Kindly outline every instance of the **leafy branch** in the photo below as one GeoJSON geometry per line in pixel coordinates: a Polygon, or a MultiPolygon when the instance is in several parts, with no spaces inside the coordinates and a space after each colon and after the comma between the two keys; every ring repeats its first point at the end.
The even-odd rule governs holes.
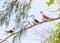
{"type": "MultiPolygon", "coordinates": [[[[7,39],[14,35],[16,36],[18,33],[21,33],[19,34],[20,37],[23,31],[26,31],[27,29],[29,29],[35,26],[43,23],[50,22],[50,21],[54,21],[54,20],[60,19],[60,17],[51,19],[49,21],[42,21],[42,22],[39,22],[39,24],[36,24],[36,25],[32,25],[26,28],[23,26],[24,25],[24,23],[21,23],[21,21],[23,20],[23,22],[24,22],[24,19],[26,21],[25,19],[27,19],[27,13],[30,7],[30,5],[32,0],[30,0],[30,2],[29,3],[26,3],[25,2],[22,4],[19,5],[19,2],[17,2],[18,0],[15,1],[12,1],[11,3],[9,3],[7,9],[5,10],[1,13],[1,16],[3,14],[3,15],[0,20],[2,23],[5,22],[7,20],[6,18],[7,18],[7,16],[9,16],[9,20],[10,20],[11,14],[12,14],[14,7],[16,7],[16,9],[14,10],[16,15],[16,26],[18,26],[19,24],[21,30],[18,31],[12,34],[5,38],[5,39],[3,39],[0,43],[2,43],[5,42],[7,39]],[[24,29],[21,29],[21,26],[20,25],[22,25],[22,26],[24,29]],[[6,11],[6,13],[4,13],[6,11]],[[18,13],[16,14],[16,12],[18,13]],[[18,11],[18,12],[17,11],[18,11]],[[2,21],[3,21],[3,22],[2,21]]],[[[52,2],[51,2],[51,0],[50,1],[49,3],[51,2],[52,5],[52,2],[54,3],[54,1],[52,0],[52,2]]],[[[9,21],[8,21],[9,22],[9,21]]],[[[50,38],[51,38],[51,37],[50,38]]]]}

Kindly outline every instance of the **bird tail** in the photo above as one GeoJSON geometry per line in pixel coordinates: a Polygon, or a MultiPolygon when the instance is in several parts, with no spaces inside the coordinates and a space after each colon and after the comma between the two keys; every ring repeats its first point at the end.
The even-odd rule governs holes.
{"type": "Polygon", "coordinates": [[[6,32],[3,34],[7,34],[8,36],[8,31],[7,30],[3,30],[6,32]]]}
{"type": "Polygon", "coordinates": [[[5,30],[3,31],[7,32],[9,31],[5,30]]]}

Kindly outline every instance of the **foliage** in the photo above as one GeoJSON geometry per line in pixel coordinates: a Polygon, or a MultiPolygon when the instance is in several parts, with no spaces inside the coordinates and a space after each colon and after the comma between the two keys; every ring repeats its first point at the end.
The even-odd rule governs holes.
{"type": "Polygon", "coordinates": [[[0,25],[3,25],[4,22],[7,26],[9,24],[10,18],[13,13],[14,7],[17,1],[11,1],[10,3],[8,2],[4,2],[4,6],[3,4],[4,7],[2,7],[6,10],[2,11],[2,13],[0,13],[0,25]]]}
{"type": "Polygon", "coordinates": [[[60,14],[57,15],[60,17],[60,14]]]}
{"type": "Polygon", "coordinates": [[[59,29],[60,27],[60,22],[58,22],[54,25],[57,26],[59,29]]]}
{"type": "MultiPolygon", "coordinates": [[[[16,29],[20,31],[18,34],[14,35],[12,42],[12,43],[16,43],[21,42],[21,39],[24,34],[25,37],[26,30],[25,30],[28,25],[29,24],[25,24],[27,20],[26,20],[28,16],[27,14],[29,9],[30,9],[31,5],[30,7],[31,2],[29,3],[25,2],[27,1],[25,0],[20,1],[22,2],[21,4],[18,0],[14,0],[16,1],[5,2],[3,8],[5,8],[4,12],[3,10],[1,14],[0,12],[0,25],[3,26],[1,25],[6,24],[6,26],[9,26],[9,23],[11,19],[12,14],[13,15],[15,15],[15,20],[14,18],[15,22],[15,25],[16,29]],[[24,1],[24,2],[23,3],[23,1],[24,1]],[[25,23],[24,24],[24,22],[25,22],[25,23]],[[24,31],[23,32],[23,30],[24,30],[24,31]]],[[[51,30],[51,35],[46,38],[46,39],[41,42],[44,43],[46,42],[51,43],[58,43],[58,41],[60,38],[60,22],[56,23],[55,25],[57,28],[57,30],[51,30]]],[[[49,0],[51,1],[45,3],[49,6],[55,3],[55,1],[53,0],[49,0]]],[[[60,14],[57,15],[60,17],[60,14]]],[[[58,12],[60,11],[59,9],[58,12]]],[[[14,22],[14,21],[13,20],[13,22],[14,22]]]]}
{"type": "Polygon", "coordinates": [[[54,31],[53,29],[53,33],[51,30],[52,34],[51,35],[46,38],[46,39],[41,42],[44,43],[46,42],[51,43],[59,43],[60,37],[60,22],[59,22],[54,25],[57,27],[59,27],[54,31]]]}
{"type": "Polygon", "coordinates": [[[54,0],[50,0],[50,1],[45,3],[49,6],[53,4],[54,4],[54,0]]]}
{"type": "MultiPolygon", "coordinates": [[[[60,22],[58,22],[54,25],[58,28],[56,30],[52,32],[54,34],[52,34],[46,38],[46,39],[41,42],[44,43],[46,42],[51,43],[59,43],[60,39],[60,22]]],[[[54,0],[49,0],[51,1],[45,3],[49,6],[51,6],[53,3],[54,5],[54,0]]],[[[57,10],[59,14],[58,15],[60,18],[60,9],[57,10]]]]}

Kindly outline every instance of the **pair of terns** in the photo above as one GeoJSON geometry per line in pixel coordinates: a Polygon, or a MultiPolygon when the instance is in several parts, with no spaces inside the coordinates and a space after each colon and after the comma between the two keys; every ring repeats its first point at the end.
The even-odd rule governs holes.
{"type": "MultiPolygon", "coordinates": [[[[50,18],[45,15],[44,14],[41,10],[40,12],[42,15],[42,20],[44,21],[48,21],[53,18],[50,18]]],[[[36,18],[35,20],[34,15],[30,15],[33,17],[33,24],[39,24],[40,23],[36,18]]]]}

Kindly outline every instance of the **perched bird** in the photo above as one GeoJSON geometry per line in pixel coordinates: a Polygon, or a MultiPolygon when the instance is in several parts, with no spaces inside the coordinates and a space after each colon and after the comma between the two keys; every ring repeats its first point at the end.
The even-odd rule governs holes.
{"type": "Polygon", "coordinates": [[[43,21],[48,21],[52,18],[50,18],[45,15],[44,14],[41,10],[40,14],[41,13],[43,17],[42,18],[43,21]]]}
{"type": "Polygon", "coordinates": [[[4,31],[8,34],[13,34],[15,32],[15,28],[14,28],[8,31],[6,30],[4,31]]]}
{"type": "Polygon", "coordinates": [[[41,23],[36,19],[35,19],[34,15],[32,15],[30,17],[32,16],[33,18],[33,22],[31,23],[36,24],[34,25],[41,23]]]}

